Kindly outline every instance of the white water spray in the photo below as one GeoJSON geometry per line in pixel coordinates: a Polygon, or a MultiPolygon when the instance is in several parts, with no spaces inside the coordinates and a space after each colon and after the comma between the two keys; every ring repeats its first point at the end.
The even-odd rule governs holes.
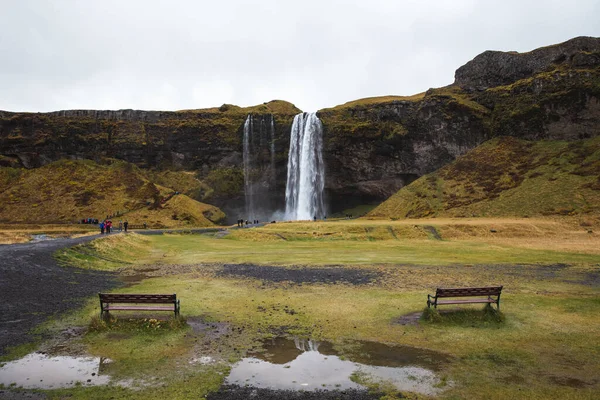
{"type": "Polygon", "coordinates": [[[249,114],[243,126],[243,163],[245,204],[243,218],[249,220],[269,218],[273,212],[272,192],[276,185],[275,144],[275,124],[273,115],[253,115],[249,114]]]}
{"type": "Polygon", "coordinates": [[[243,158],[244,180],[245,210],[246,219],[254,219],[254,205],[253,186],[251,178],[252,165],[251,165],[250,142],[253,129],[253,119],[251,115],[248,115],[244,125],[243,134],[243,158]]]}
{"type": "Polygon", "coordinates": [[[315,113],[302,113],[295,116],[291,129],[290,146],[288,161],[288,175],[286,189],[286,219],[293,220],[304,220],[324,217],[325,209],[323,195],[325,173],[322,152],[322,123],[315,113]]]}

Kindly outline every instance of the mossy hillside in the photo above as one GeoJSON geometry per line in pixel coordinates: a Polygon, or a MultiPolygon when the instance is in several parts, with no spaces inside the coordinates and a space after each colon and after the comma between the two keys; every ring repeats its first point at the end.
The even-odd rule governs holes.
{"type": "Polygon", "coordinates": [[[213,194],[214,189],[198,178],[198,174],[192,171],[176,170],[141,170],[150,181],[162,186],[164,186],[184,194],[198,201],[205,201],[213,194]]]}
{"type": "Polygon", "coordinates": [[[84,218],[93,218],[102,219],[109,215],[120,215],[119,219],[128,219],[130,223],[154,222],[161,226],[177,226],[188,225],[207,226],[223,218],[222,212],[215,207],[194,201],[183,195],[172,196],[175,190],[150,182],[144,173],[134,165],[119,161],[108,164],[98,164],[90,160],[61,160],[36,169],[29,170],[8,168],[0,168],[0,212],[3,222],[40,223],[57,223],[74,222],[84,218]]]}
{"type": "Polygon", "coordinates": [[[526,216],[577,214],[583,215],[600,213],[600,138],[581,140],[576,142],[550,141],[531,142],[508,137],[492,139],[439,170],[425,176],[405,187],[371,212],[368,217],[379,218],[394,218],[436,216],[526,216]]]}

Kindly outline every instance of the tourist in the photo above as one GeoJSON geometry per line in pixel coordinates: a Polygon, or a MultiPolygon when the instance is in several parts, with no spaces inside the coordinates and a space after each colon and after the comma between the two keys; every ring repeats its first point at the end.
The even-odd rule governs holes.
{"type": "Polygon", "coordinates": [[[119,224],[118,226],[119,232],[122,232],[123,227],[123,223],[122,220],[119,220],[119,224]]]}
{"type": "Polygon", "coordinates": [[[100,230],[101,234],[104,234],[105,229],[105,225],[104,222],[102,222],[98,225],[100,226],[100,230]]]}
{"type": "Polygon", "coordinates": [[[124,230],[126,233],[128,229],[128,222],[126,219],[124,223],[123,222],[124,230]]]}

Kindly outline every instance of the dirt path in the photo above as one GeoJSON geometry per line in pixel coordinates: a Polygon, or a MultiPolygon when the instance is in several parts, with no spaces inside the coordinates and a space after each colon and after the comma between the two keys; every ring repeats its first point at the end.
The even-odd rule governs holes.
{"type": "Polygon", "coordinates": [[[89,236],[75,239],[60,239],[10,245],[0,245],[0,355],[6,354],[8,347],[30,342],[35,339],[31,330],[52,316],[81,307],[83,300],[100,292],[121,285],[114,274],[59,266],[51,255],[58,250],[95,239],[99,236],[89,236]]]}

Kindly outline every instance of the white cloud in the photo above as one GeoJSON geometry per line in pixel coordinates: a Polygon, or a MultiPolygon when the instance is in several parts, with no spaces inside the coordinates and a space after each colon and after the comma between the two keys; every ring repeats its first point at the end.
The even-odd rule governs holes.
{"type": "Polygon", "coordinates": [[[392,94],[409,95],[452,82],[455,69],[486,49],[527,51],[582,35],[600,36],[600,2],[593,0],[571,1],[568,6],[555,0],[494,2],[470,0],[440,1],[422,0],[323,1],[308,0],[300,3],[287,1],[117,1],[88,2],[68,0],[50,2],[1,0],[0,29],[0,109],[19,111],[47,111],[71,108],[117,109],[128,108],[176,110],[217,106],[226,102],[244,106],[257,104],[277,98],[290,101],[305,110],[315,110],[363,97],[392,94]]]}

